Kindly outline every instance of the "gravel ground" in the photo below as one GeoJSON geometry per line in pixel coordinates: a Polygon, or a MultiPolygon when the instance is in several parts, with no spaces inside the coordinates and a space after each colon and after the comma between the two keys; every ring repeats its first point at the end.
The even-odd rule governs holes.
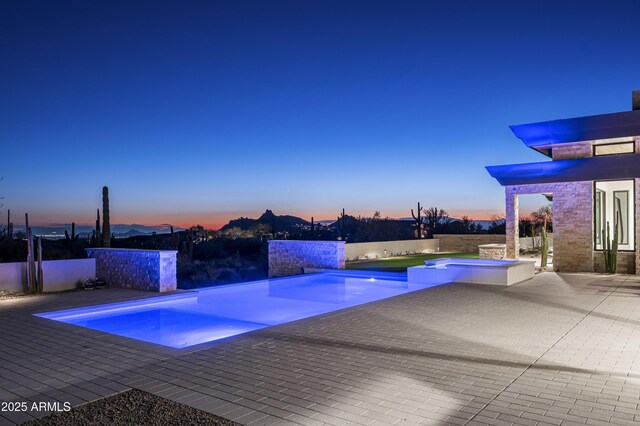
{"type": "Polygon", "coordinates": [[[159,426],[188,425],[205,425],[238,426],[238,423],[233,422],[206,412],[171,401],[136,389],[134,389],[73,408],[67,412],[58,412],[23,424],[30,426],[62,426],[85,425],[107,425],[111,426],[126,425],[155,425],[159,426]]]}
{"type": "Polygon", "coordinates": [[[0,301],[4,300],[13,299],[19,298],[32,297],[32,295],[28,295],[21,293],[13,292],[9,292],[2,290],[0,290],[0,301]]]}

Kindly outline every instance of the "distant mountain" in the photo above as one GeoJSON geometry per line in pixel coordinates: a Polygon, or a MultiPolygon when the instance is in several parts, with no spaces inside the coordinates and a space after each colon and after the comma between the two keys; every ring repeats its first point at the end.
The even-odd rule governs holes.
{"type": "MultiPolygon", "coordinates": [[[[124,238],[132,236],[150,235],[154,232],[161,234],[170,232],[170,225],[164,225],[152,226],[137,224],[111,224],[111,232],[117,237],[124,238]]],[[[61,238],[65,238],[64,233],[65,230],[71,233],[71,224],[53,224],[49,226],[33,226],[32,229],[34,235],[52,239],[61,238]]],[[[76,224],[75,232],[83,237],[91,235],[96,226],[88,225],[76,224]]],[[[24,231],[24,225],[15,224],[15,232],[24,231]]],[[[180,231],[184,228],[175,227],[174,231],[180,231]]]]}
{"type": "Polygon", "coordinates": [[[140,231],[136,229],[131,229],[128,231],[123,233],[115,234],[114,234],[116,237],[125,238],[137,236],[149,235],[149,233],[140,231]]]}
{"type": "MultiPolygon", "coordinates": [[[[358,221],[356,217],[349,215],[345,215],[344,218],[345,219],[347,228],[354,226],[358,221]]],[[[338,220],[333,221],[329,224],[329,228],[330,227],[338,229],[341,226],[342,222],[342,218],[338,218],[338,220]]]]}
{"type": "Polygon", "coordinates": [[[257,219],[241,217],[230,221],[220,229],[223,231],[235,227],[240,228],[244,230],[248,230],[252,227],[259,224],[267,225],[271,226],[275,221],[276,230],[283,231],[288,231],[292,227],[304,226],[311,223],[301,218],[289,215],[276,215],[270,210],[268,209],[257,219]]]}

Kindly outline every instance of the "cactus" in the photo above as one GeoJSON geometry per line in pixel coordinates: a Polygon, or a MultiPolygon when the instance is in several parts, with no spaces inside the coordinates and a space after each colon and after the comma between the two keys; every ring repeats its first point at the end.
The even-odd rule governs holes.
{"type": "Polygon", "coordinates": [[[102,190],[103,214],[102,237],[102,247],[110,248],[111,244],[110,215],[109,206],[109,200],[108,187],[104,186],[102,190]]]}
{"type": "Polygon", "coordinates": [[[314,217],[311,217],[311,230],[310,235],[312,240],[316,239],[315,238],[314,233],[314,217]]]}
{"type": "Polygon", "coordinates": [[[93,237],[94,237],[94,242],[96,247],[100,247],[102,241],[100,223],[100,211],[98,208],[97,210],[96,229],[95,229],[93,237]]]}
{"type": "Polygon", "coordinates": [[[414,226],[416,229],[416,238],[420,239],[423,237],[422,234],[422,226],[423,226],[422,222],[421,213],[422,209],[420,204],[418,201],[417,210],[417,217],[414,213],[413,209],[411,209],[411,213],[413,218],[415,222],[414,226]]]}
{"type": "Polygon", "coordinates": [[[8,209],[7,212],[7,224],[6,235],[9,240],[13,239],[13,223],[11,222],[10,209],[8,209]]]}
{"type": "Polygon", "coordinates": [[[34,247],[33,238],[30,226],[29,227],[28,213],[25,213],[25,228],[27,240],[27,263],[26,261],[27,291],[29,293],[35,293],[37,290],[37,281],[35,265],[34,252],[34,247]]]}
{"type": "Polygon", "coordinates": [[[607,273],[615,274],[617,270],[617,259],[619,240],[619,227],[622,217],[619,199],[618,204],[617,214],[615,215],[613,239],[610,239],[610,225],[607,220],[606,232],[602,230],[603,238],[603,252],[605,265],[605,269],[607,273]]]}
{"type": "Polygon", "coordinates": [[[340,234],[340,239],[344,241],[345,241],[347,237],[346,228],[346,220],[345,209],[343,208],[340,216],[338,216],[337,221],[338,226],[340,234]]]}
{"type": "Polygon", "coordinates": [[[192,236],[188,238],[185,238],[184,242],[183,240],[182,250],[182,254],[186,255],[188,259],[189,260],[193,260],[193,249],[194,245],[192,236]]]}
{"type": "Polygon", "coordinates": [[[541,268],[547,268],[548,258],[549,244],[547,230],[547,219],[545,216],[541,232],[541,268]]]}
{"type": "Polygon", "coordinates": [[[41,294],[43,291],[43,266],[42,261],[43,263],[42,254],[42,239],[37,237],[37,261],[38,265],[37,274],[37,280],[36,293],[41,294]]]}
{"type": "Polygon", "coordinates": [[[79,237],[79,235],[76,235],[75,232],[75,224],[76,223],[72,222],[71,235],[72,236],[70,236],[66,229],[65,232],[65,237],[67,242],[73,244],[73,242],[77,241],[79,237]]]}
{"type": "Polygon", "coordinates": [[[275,239],[276,237],[276,219],[275,214],[272,213],[272,215],[271,220],[272,218],[271,228],[272,238],[275,239]]]}

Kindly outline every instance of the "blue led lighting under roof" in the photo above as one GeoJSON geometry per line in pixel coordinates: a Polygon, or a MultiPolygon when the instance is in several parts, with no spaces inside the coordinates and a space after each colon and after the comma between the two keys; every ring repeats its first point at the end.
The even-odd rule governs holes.
{"type": "Polygon", "coordinates": [[[640,177],[640,154],[625,154],[608,156],[530,163],[492,166],[486,166],[487,171],[503,186],[525,184],[582,181],[636,178],[640,177]]]}
{"type": "Polygon", "coordinates": [[[640,110],[589,116],[510,126],[513,133],[529,147],[536,149],[549,147],[556,144],[633,136],[640,135],[640,110]]]}

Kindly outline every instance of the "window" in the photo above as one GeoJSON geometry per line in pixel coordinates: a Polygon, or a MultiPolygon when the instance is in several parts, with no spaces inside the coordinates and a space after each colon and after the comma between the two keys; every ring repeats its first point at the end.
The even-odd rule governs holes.
{"type": "Polygon", "coordinates": [[[622,181],[601,181],[595,182],[594,201],[594,243],[596,250],[601,250],[607,241],[607,232],[609,241],[613,240],[616,223],[617,224],[618,244],[618,250],[634,250],[635,245],[634,214],[634,184],[633,180],[626,180],[622,181]]]}
{"type": "Polygon", "coordinates": [[[618,221],[618,240],[620,244],[627,245],[629,244],[628,219],[628,209],[629,191],[613,191],[614,211],[614,222],[618,221]]]}
{"type": "Polygon", "coordinates": [[[604,205],[605,201],[604,192],[596,187],[594,205],[594,217],[595,241],[595,245],[601,247],[603,224],[603,214],[605,209],[604,205]]]}
{"type": "Polygon", "coordinates": [[[634,153],[635,151],[634,147],[635,143],[632,141],[628,142],[603,144],[594,145],[593,156],[599,156],[614,155],[634,153]]]}

